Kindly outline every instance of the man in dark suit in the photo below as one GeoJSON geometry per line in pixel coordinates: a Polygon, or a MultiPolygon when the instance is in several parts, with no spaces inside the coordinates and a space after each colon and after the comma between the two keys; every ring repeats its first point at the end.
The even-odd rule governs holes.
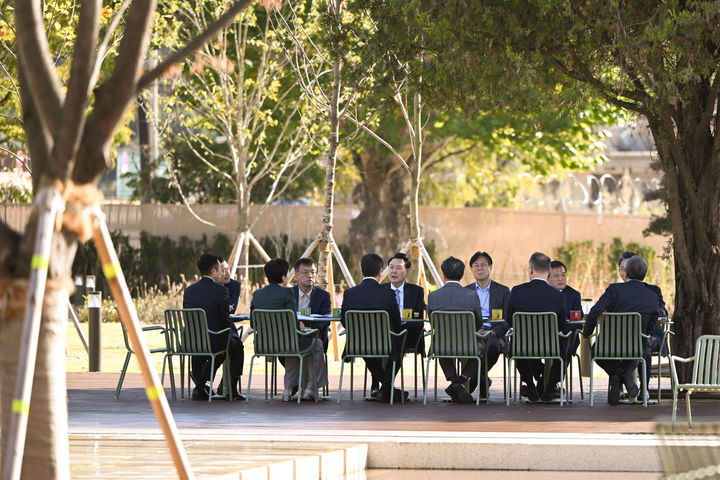
{"type": "MultiPolygon", "coordinates": [[[[505,314],[509,298],[510,290],[507,286],[491,280],[493,264],[492,258],[489,253],[477,251],[471,256],[469,266],[476,281],[464,287],[477,293],[482,309],[482,318],[487,319],[492,318],[493,309],[503,311],[502,318],[506,318],[505,314]]],[[[502,322],[492,326],[493,335],[486,342],[487,365],[483,365],[483,377],[487,376],[487,372],[495,365],[505,345],[504,335],[507,331],[506,323],[502,322]]],[[[481,396],[485,395],[483,382],[480,382],[481,396]]],[[[471,393],[475,389],[470,389],[471,393]]]]}
{"type": "MultiPolygon", "coordinates": [[[[183,308],[202,308],[205,312],[209,329],[215,331],[231,328],[229,349],[231,370],[231,394],[238,399],[245,398],[237,392],[237,384],[242,373],[244,357],[244,349],[236,328],[229,318],[228,291],[221,283],[225,280],[225,275],[218,256],[206,253],[201,256],[197,263],[202,278],[188,287],[184,291],[183,308]]],[[[205,387],[210,378],[210,360],[206,357],[193,356],[191,361],[192,367],[192,376],[196,386],[191,397],[195,400],[206,400],[211,392],[211,387],[205,387]]],[[[225,349],[228,333],[210,336],[212,352],[221,351],[225,349]]],[[[224,356],[219,356],[215,363],[215,370],[224,362],[224,356]]]]}
{"type": "MultiPolygon", "coordinates": [[[[330,314],[332,309],[330,293],[314,285],[317,274],[317,264],[312,258],[304,257],[297,260],[294,267],[297,284],[292,287],[298,307],[298,311],[305,308],[310,310],[310,314],[316,314],[325,315],[330,314]]],[[[328,344],[328,329],[330,325],[329,321],[317,321],[312,323],[312,328],[318,329],[320,333],[320,337],[323,343],[324,352],[327,352],[328,344]]]]}
{"type": "MultiPolygon", "coordinates": [[[[669,353],[667,340],[663,343],[665,330],[662,325],[658,323],[653,328],[650,334],[650,338],[646,340],[647,344],[645,360],[646,362],[646,379],[650,379],[652,353],[661,350],[661,354],[666,357],[669,353]]],[[[643,281],[643,285],[658,296],[659,303],[658,310],[658,316],[667,318],[669,316],[660,287],[643,281]]],[[[618,270],[621,278],[625,283],[629,279],[624,267],[627,260],[637,254],[633,252],[623,252],[618,261],[618,270]]],[[[639,280],[644,280],[644,276],[643,278],[639,280]]]]}
{"type": "MultiPolygon", "coordinates": [[[[394,295],[390,289],[382,286],[379,282],[383,265],[383,260],[379,255],[372,253],[363,255],[361,259],[361,270],[364,278],[360,284],[348,289],[344,292],[341,310],[341,321],[344,326],[346,312],[350,310],[383,310],[388,312],[392,331],[398,333],[403,331],[400,314],[394,295]]],[[[395,399],[399,401],[402,394],[407,400],[408,392],[402,392],[398,389],[390,390],[393,383],[392,372],[392,360],[396,361],[398,366],[397,371],[401,368],[401,361],[402,357],[400,349],[402,340],[398,337],[393,337],[393,346],[391,354],[387,361],[387,369],[383,365],[383,359],[377,358],[364,358],[365,362],[373,378],[379,381],[380,389],[377,398],[380,402],[390,402],[390,395],[396,395],[395,399]]]]}
{"type": "Polygon", "coordinates": [[[236,311],[241,291],[241,282],[231,278],[230,268],[228,263],[221,255],[219,258],[223,269],[224,279],[223,284],[228,289],[229,297],[228,301],[230,313],[234,314],[236,311]]]}
{"type": "MultiPolygon", "coordinates": [[[[555,312],[558,323],[558,332],[564,332],[566,322],[565,305],[563,296],[560,292],[548,284],[547,278],[550,272],[550,258],[542,253],[536,251],[530,258],[528,266],[528,274],[531,281],[515,286],[511,291],[508,306],[506,320],[511,327],[514,312],[555,312]]],[[[544,401],[550,401],[557,393],[554,388],[545,388],[543,374],[544,366],[541,360],[531,359],[519,359],[515,362],[525,387],[522,389],[530,402],[537,402],[541,395],[544,401]],[[537,381],[536,385],[533,380],[537,381]]],[[[560,366],[558,361],[553,363],[547,383],[548,387],[554,386],[560,379],[560,366]]],[[[560,340],[561,351],[565,352],[565,341],[560,340]]],[[[567,364],[567,356],[563,361],[567,364]]]]}
{"type": "MultiPolygon", "coordinates": [[[[289,265],[287,261],[281,258],[276,258],[264,264],[264,272],[269,284],[253,293],[250,309],[251,313],[256,309],[275,310],[282,310],[287,309],[297,313],[297,303],[292,290],[283,286],[286,282],[289,265]]],[[[316,389],[313,379],[317,379],[317,389],[325,386],[328,382],[321,339],[312,337],[298,335],[298,343],[301,354],[310,358],[315,374],[306,376],[308,380],[303,398],[315,401],[316,389]]],[[[285,368],[283,401],[290,401],[292,394],[292,387],[298,385],[299,373],[299,357],[285,357],[285,368]]],[[[302,331],[306,328],[303,322],[297,321],[297,328],[302,331]]]]}
{"type": "MultiPolygon", "coordinates": [[[[429,316],[434,311],[469,311],[474,314],[476,331],[482,330],[483,326],[481,304],[475,292],[469,289],[463,288],[460,282],[464,274],[465,264],[460,260],[451,256],[444,260],[441,265],[441,269],[444,285],[440,288],[430,293],[428,299],[428,312],[429,316]]],[[[445,391],[455,403],[473,403],[473,398],[471,394],[477,384],[477,360],[471,359],[461,359],[462,370],[460,374],[456,371],[456,359],[440,359],[439,361],[447,380],[451,382],[445,391]],[[469,386],[467,390],[464,386],[467,382],[469,386]]],[[[477,347],[483,347],[480,340],[477,347]]]]}
{"type": "MultiPolygon", "coordinates": [[[[642,334],[650,334],[657,323],[659,304],[658,296],[645,286],[642,281],[647,272],[647,264],[640,256],[636,255],[623,261],[623,270],[629,279],[625,282],[611,284],[592,308],[588,314],[584,328],[583,335],[587,338],[592,334],[597,324],[599,316],[605,312],[635,312],[640,313],[642,320],[642,334]]],[[[634,380],[634,372],[640,362],[636,360],[600,360],[596,362],[610,375],[609,381],[608,404],[615,405],[619,402],[621,383],[626,387],[629,397],[636,397],[640,390],[634,380]]],[[[644,350],[644,357],[649,349],[646,343],[644,350]]]]}
{"type": "MultiPolygon", "coordinates": [[[[411,266],[411,261],[406,254],[398,252],[388,262],[388,277],[390,282],[381,284],[393,292],[401,315],[403,309],[412,309],[412,318],[423,319],[426,308],[424,294],[424,290],[421,286],[405,282],[411,266]]],[[[402,325],[407,331],[405,349],[416,349],[424,355],[425,348],[424,337],[424,325],[422,321],[416,322],[403,321],[402,325]]],[[[374,395],[378,386],[374,384],[371,390],[374,395]]]]}
{"type": "MultiPolygon", "coordinates": [[[[555,260],[550,263],[550,274],[548,279],[548,283],[562,293],[564,299],[565,305],[566,320],[570,320],[571,311],[582,311],[581,296],[580,292],[567,285],[567,268],[563,262],[555,260]]],[[[577,350],[580,341],[578,335],[573,335],[573,340],[567,348],[567,358],[570,360],[577,350]]],[[[564,333],[573,332],[582,328],[582,325],[567,325],[564,333]]],[[[565,368],[568,366],[566,361],[565,368]]]]}

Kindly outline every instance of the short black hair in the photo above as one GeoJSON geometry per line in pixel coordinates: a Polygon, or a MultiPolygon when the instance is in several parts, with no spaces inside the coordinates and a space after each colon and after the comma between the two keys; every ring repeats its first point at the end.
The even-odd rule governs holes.
{"type": "Polygon", "coordinates": [[[367,253],[361,257],[361,270],[363,277],[377,277],[382,270],[384,263],[382,257],[375,253],[367,253]]]}
{"type": "Polygon", "coordinates": [[[197,266],[199,270],[201,275],[205,276],[209,275],[213,269],[218,267],[220,261],[218,256],[214,254],[208,253],[202,254],[197,262],[197,266]]]}
{"type": "Polygon", "coordinates": [[[567,272],[567,268],[565,264],[562,262],[558,260],[552,260],[550,264],[550,269],[552,269],[563,268],[565,272],[567,272]]]}
{"type": "Polygon", "coordinates": [[[318,266],[314,259],[307,257],[302,257],[296,261],[293,267],[295,271],[299,270],[300,267],[304,265],[314,266],[318,266]]]}
{"type": "Polygon", "coordinates": [[[264,272],[269,282],[273,284],[279,284],[283,282],[283,276],[287,274],[289,267],[289,263],[284,259],[280,258],[276,258],[267,262],[264,267],[264,272]]]}
{"type": "Polygon", "coordinates": [[[492,267],[493,263],[491,256],[486,252],[476,251],[471,257],[469,263],[472,267],[472,264],[480,257],[484,257],[487,261],[488,265],[492,267]]]}
{"type": "Polygon", "coordinates": [[[627,251],[622,253],[620,257],[618,259],[618,267],[622,264],[623,260],[625,260],[637,255],[635,252],[631,252],[627,251]]]}
{"type": "Polygon", "coordinates": [[[625,271],[629,279],[639,280],[643,280],[646,275],[648,270],[648,266],[644,259],[638,255],[635,255],[629,258],[628,258],[625,264],[625,271]]]}
{"type": "Polygon", "coordinates": [[[459,259],[455,257],[451,256],[443,261],[441,265],[441,270],[447,279],[453,281],[460,281],[464,274],[465,268],[465,264],[459,259]]]}
{"type": "Polygon", "coordinates": [[[390,262],[395,259],[399,259],[403,261],[406,269],[410,269],[412,264],[410,259],[405,253],[399,252],[395,254],[388,260],[388,265],[389,267],[390,262]]]}
{"type": "Polygon", "coordinates": [[[535,271],[540,272],[550,272],[551,259],[546,255],[540,252],[536,252],[531,255],[529,260],[529,264],[535,271]]]}

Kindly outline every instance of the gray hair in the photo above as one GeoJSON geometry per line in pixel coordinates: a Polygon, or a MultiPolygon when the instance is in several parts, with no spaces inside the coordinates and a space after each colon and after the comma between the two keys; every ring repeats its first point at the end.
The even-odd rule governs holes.
{"type": "Polygon", "coordinates": [[[648,266],[644,259],[638,255],[633,255],[635,256],[629,258],[625,263],[624,268],[627,275],[629,279],[639,280],[643,280],[646,275],[648,270],[648,266]]]}
{"type": "Polygon", "coordinates": [[[531,255],[529,260],[529,264],[535,271],[540,272],[549,272],[550,270],[551,259],[546,255],[540,252],[536,252],[531,255]]]}

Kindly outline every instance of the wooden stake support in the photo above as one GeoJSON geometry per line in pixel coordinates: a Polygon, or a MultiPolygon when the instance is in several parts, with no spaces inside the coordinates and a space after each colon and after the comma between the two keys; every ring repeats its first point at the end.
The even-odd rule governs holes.
{"type": "Polygon", "coordinates": [[[93,234],[105,276],[120,311],[120,319],[125,326],[133,350],[136,354],[144,380],[146,393],[166,439],[174,463],[180,479],[185,480],[194,478],[187,456],[181,441],[163,389],[151,359],[149,349],[143,335],[138,316],[118,260],[103,213],[97,206],[94,212],[93,234]]]}
{"type": "Polygon", "coordinates": [[[237,279],[237,270],[239,266],[240,256],[244,248],[248,248],[251,244],[266,262],[271,260],[270,256],[266,252],[251,232],[240,232],[237,236],[230,255],[231,274],[232,278],[237,279]]]}

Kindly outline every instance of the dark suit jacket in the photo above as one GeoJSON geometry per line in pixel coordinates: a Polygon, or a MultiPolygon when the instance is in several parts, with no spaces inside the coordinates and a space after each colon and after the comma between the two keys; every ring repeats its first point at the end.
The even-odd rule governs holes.
{"type": "MultiPolygon", "coordinates": [[[[310,296],[310,300],[309,307],[312,314],[322,314],[320,315],[330,314],[332,310],[331,303],[331,297],[329,292],[317,287],[313,287],[310,296]]],[[[330,325],[330,321],[313,321],[309,327],[316,328],[321,332],[320,337],[323,341],[324,346],[327,351],[327,330],[330,325]]],[[[296,301],[299,305],[299,288],[297,284],[292,287],[292,291],[296,301]]]]}
{"type": "Polygon", "coordinates": [[[567,285],[561,292],[564,298],[565,303],[565,307],[566,319],[570,319],[570,311],[582,311],[581,296],[580,292],[567,285]]]}
{"type": "Polygon", "coordinates": [[[597,324],[598,318],[603,312],[621,313],[626,312],[636,312],[641,314],[642,320],[642,330],[643,334],[649,334],[657,323],[659,303],[658,296],[647,288],[638,280],[630,280],[623,283],[615,283],[608,286],[606,290],[588,314],[583,332],[584,336],[588,337],[592,334],[597,324]]]}
{"type": "Polygon", "coordinates": [[[515,312],[555,312],[557,316],[559,332],[563,332],[566,324],[565,301],[562,293],[541,279],[535,279],[528,282],[514,286],[511,292],[508,304],[506,322],[512,327],[512,317],[515,312]]]}
{"type": "MultiPolygon", "coordinates": [[[[225,286],[214,282],[210,277],[205,276],[185,289],[183,301],[183,308],[202,308],[205,312],[209,329],[215,331],[220,331],[230,327],[233,333],[237,331],[235,325],[230,321],[228,303],[228,291],[225,286]]],[[[225,349],[227,344],[227,339],[228,333],[220,335],[211,335],[210,337],[212,352],[217,352],[225,349]]]]}
{"type": "MultiPolygon", "coordinates": [[[[291,288],[287,288],[280,285],[272,283],[264,287],[255,291],[251,302],[250,311],[252,316],[253,309],[278,310],[288,309],[297,312],[297,302],[291,288]]],[[[298,336],[300,351],[308,348],[312,342],[311,338],[299,335],[298,336]]],[[[299,320],[296,326],[299,329],[299,320]]]]}
{"type": "Polygon", "coordinates": [[[476,330],[481,329],[483,324],[481,305],[478,297],[474,289],[463,288],[459,282],[447,281],[444,286],[428,294],[428,312],[429,316],[433,311],[469,311],[474,313],[476,330]]]}
{"type": "Polygon", "coordinates": [[[230,282],[225,286],[228,290],[229,294],[229,298],[230,312],[234,314],[237,308],[240,294],[241,290],[241,284],[238,280],[230,279],[230,282]]]}
{"type": "MultiPolygon", "coordinates": [[[[383,310],[388,312],[392,331],[397,333],[402,331],[402,324],[398,306],[396,302],[395,296],[391,290],[379,284],[376,280],[366,278],[361,283],[354,287],[345,290],[341,309],[341,323],[345,327],[345,313],[349,310],[383,310]]],[[[396,356],[399,351],[402,340],[398,337],[393,337],[393,356],[396,356]]]]}
{"type": "MultiPolygon", "coordinates": [[[[661,324],[655,324],[651,332],[652,339],[649,340],[649,347],[651,351],[655,351],[661,348],[661,355],[666,356],[669,354],[669,350],[667,340],[663,344],[664,330],[661,324]]],[[[668,317],[669,313],[666,307],[661,290],[658,286],[644,282],[643,285],[658,296],[659,303],[658,312],[658,316],[663,316],[668,317]]]]}
{"type": "MultiPolygon", "coordinates": [[[[490,284],[489,301],[489,309],[491,315],[493,309],[502,309],[503,313],[503,318],[507,319],[507,307],[510,294],[510,290],[507,286],[491,280],[490,284]]],[[[500,323],[493,327],[494,334],[499,337],[503,337],[507,331],[507,327],[505,323],[500,323]]],[[[476,281],[464,287],[467,289],[472,290],[477,297],[476,285],[476,281]]]]}
{"type": "MultiPolygon", "coordinates": [[[[419,318],[423,318],[426,307],[424,297],[424,290],[421,286],[405,282],[403,288],[403,309],[413,309],[413,318],[415,318],[415,314],[419,313],[419,318]]],[[[395,295],[391,287],[391,283],[388,282],[381,285],[385,287],[391,291],[395,295]]]]}

